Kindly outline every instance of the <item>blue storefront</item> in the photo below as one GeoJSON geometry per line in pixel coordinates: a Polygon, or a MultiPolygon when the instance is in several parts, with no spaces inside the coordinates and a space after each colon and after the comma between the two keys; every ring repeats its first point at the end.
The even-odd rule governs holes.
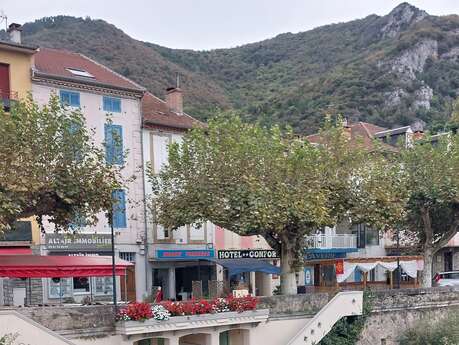
{"type": "Polygon", "coordinates": [[[152,278],[154,287],[160,286],[163,290],[164,298],[175,300],[186,300],[191,298],[192,286],[193,281],[202,281],[202,289],[204,294],[208,294],[208,280],[216,280],[216,264],[209,260],[215,258],[215,251],[212,249],[158,249],[155,254],[155,258],[152,262],[153,269],[152,278]]]}
{"type": "Polygon", "coordinates": [[[357,252],[358,248],[311,248],[305,250],[304,259],[304,281],[298,283],[299,285],[312,286],[336,286],[336,276],[335,265],[338,260],[346,258],[348,253],[357,252]]]}

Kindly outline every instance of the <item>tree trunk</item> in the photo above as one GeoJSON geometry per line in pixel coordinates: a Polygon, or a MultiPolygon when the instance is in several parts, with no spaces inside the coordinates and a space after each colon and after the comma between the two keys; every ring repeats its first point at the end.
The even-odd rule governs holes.
{"type": "Polygon", "coordinates": [[[287,240],[283,240],[281,246],[281,293],[284,295],[297,295],[296,273],[294,267],[295,255],[295,251],[287,240]]]}
{"type": "Polygon", "coordinates": [[[422,287],[427,288],[433,287],[432,286],[432,268],[434,251],[431,245],[430,246],[426,244],[423,255],[424,257],[424,267],[422,273],[422,287]]]}

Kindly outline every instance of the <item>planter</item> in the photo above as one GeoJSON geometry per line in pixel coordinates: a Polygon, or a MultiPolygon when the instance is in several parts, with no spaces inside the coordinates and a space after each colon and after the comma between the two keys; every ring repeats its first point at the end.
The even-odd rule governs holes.
{"type": "Polygon", "coordinates": [[[212,314],[207,314],[184,316],[175,316],[166,321],[160,321],[152,319],[141,321],[118,321],[116,324],[117,333],[123,335],[130,335],[180,330],[187,329],[194,329],[219,326],[230,325],[253,323],[259,323],[267,320],[269,313],[269,309],[263,309],[259,310],[238,312],[227,312],[212,314]]]}

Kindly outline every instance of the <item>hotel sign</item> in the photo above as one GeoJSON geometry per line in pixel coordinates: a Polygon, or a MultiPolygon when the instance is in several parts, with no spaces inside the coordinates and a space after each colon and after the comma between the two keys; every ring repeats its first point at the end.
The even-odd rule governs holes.
{"type": "Polygon", "coordinates": [[[52,251],[69,251],[76,252],[81,251],[88,252],[111,251],[111,234],[64,234],[62,233],[58,234],[52,233],[54,234],[45,234],[45,242],[47,250],[52,251]]]}
{"type": "Polygon", "coordinates": [[[250,250],[220,250],[219,249],[217,259],[239,259],[244,258],[265,259],[278,259],[279,257],[278,253],[274,250],[256,249],[250,250]]]}

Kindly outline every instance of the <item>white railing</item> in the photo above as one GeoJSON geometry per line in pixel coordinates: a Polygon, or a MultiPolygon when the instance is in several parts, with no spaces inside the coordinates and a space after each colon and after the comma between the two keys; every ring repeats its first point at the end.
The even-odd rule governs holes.
{"type": "Polygon", "coordinates": [[[363,307],[363,291],[348,291],[339,293],[311,319],[307,321],[306,325],[298,332],[296,336],[291,339],[288,345],[311,345],[318,344],[323,337],[331,330],[335,323],[343,317],[361,315],[363,307]]]}
{"type": "Polygon", "coordinates": [[[343,248],[357,248],[357,236],[352,234],[339,234],[335,235],[319,234],[308,236],[305,237],[305,247],[308,249],[320,249],[343,248]]]}

